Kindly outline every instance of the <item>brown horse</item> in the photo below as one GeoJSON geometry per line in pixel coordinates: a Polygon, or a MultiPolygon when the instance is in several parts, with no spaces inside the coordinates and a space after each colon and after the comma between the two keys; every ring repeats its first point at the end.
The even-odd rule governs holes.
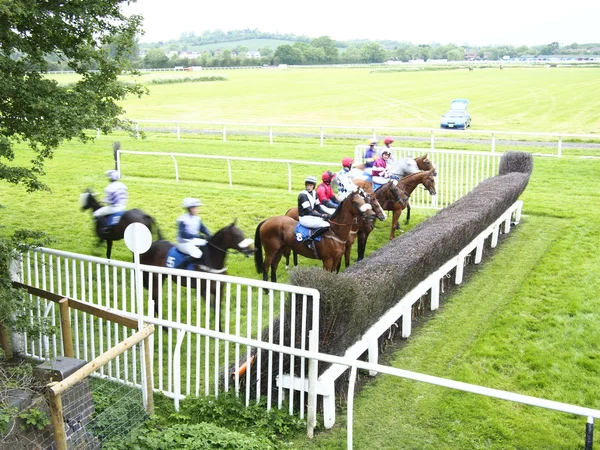
{"type": "Polygon", "coordinates": [[[352,225],[358,222],[359,218],[367,218],[373,220],[375,216],[371,205],[357,192],[353,192],[341,202],[339,206],[329,220],[331,226],[319,242],[315,242],[315,251],[311,250],[302,242],[296,242],[295,229],[298,222],[290,217],[286,216],[277,216],[264,220],[257,226],[255,234],[255,264],[257,272],[263,274],[263,280],[267,282],[269,268],[271,272],[271,281],[276,283],[276,270],[286,247],[305,257],[322,260],[324,269],[332,272],[337,269],[338,263],[344,251],[346,242],[352,225]],[[264,246],[265,253],[264,261],[262,250],[264,246]]]}
{"type": "MultiPolygon", "coordinates": [[[[357,223],[352,225],[350,232],[347,239],[344,252],[346,267],[350,266],[349,265],[351,250],[358,233],[359,251],[359,260],[363,259],[368,235],[374,228],[374,221],[361,218],[357,223]]],[[[370,194],[366,194],[363,190],[362,194],[365,199],[372,207],[377,219],[384,221],[387,217],[377,197],[370,194]]],[[[293,207],[286,212],[286,216],[290,217],[297,221],[299,220],[298,207],[293,207]]],[[[286,270],[289,266],[289,259],[291,250],[288,247],[284,252],[286,264],[286,270]]],[[[398,195],[399,199],[402,194],[394,184],[394,192],[393,196],[398,195]]],[[[293,258],[294,267],[298,265],[297,255],[294,251],[293,258]]],[[[341,265],[341,257],[337,269],[338,273],[341,265]]]]}
{"type": "MultiPolygon", "coordinates": [[[[162,234],[153,217],[139,209],[132,209],[126,211],[121,217],[119,223],[106,230],[103,224],[98,220],[95,221],[95,231],[100,243],[105,240],[107,243],[106,258],[110,260],[113,242],[124,238],[125,229],[132,223],[138,222],[144,224],[151,232],[154,224],[156,228],[158,240],[162,239],[162,234]]],[[[80,199],[82,210],[90,209],[92,212],[98,210],[101,206],[94,196],[91,190],[87,189],[85,193],[81,194],[80,199]]]]}
{"type": "MultiPolygon", "coordinates": [[[[249,257],[255,252],[251,239],[246,239],[243,233],[237,226],[237,220],[231,224],[221,229],[210,238],[203,249],[203,254],[194,267],[196,271],[207,271],[203,267],[211,268],[211,272],[226,273],[225,263],[227,255],[232,250],[240,252],[249,257]]],[[[168,256],[169,250],[176,245],[166,240],[154,241],[146,253],[140,255],[140,264],[162,267],[168,267],[168,256]]],[[[163,284],[167,276],[160,277],[156,274],[151,274],[143,271],[143,286],[148,290],[150,283],[150,277],[152,277],[152,289],[155,312],[158,316],[159,306],[156,295],[160,285],[159,278],[163,284]]],[[[207,280],[200,280],[203,297],[207,290],[207,280]]],[[[211,282],[211,295],[216,296],[217,283],[211,282]]],[[[196,279],[192,279],[190,288],[196,288],[196,279]]],[[[187,279],[181,278],[184,287],[187,279]]],[[[177,276],[172,276],[172,280],[176,280],[177,276]]]]}
{"type": "MultiPolygon", "coordinates": [[[[408,157],[399,159],[398,161],[387,163],[393,178],[400,179],[404,177],[420,171],[429,171],[434,169],[432,161],[428,158],[428,154],[425,154],[416,158],[412,159],[408,157]]],[[[355,185],[356,184],[369,192],[372,192],[372,185],[369,183],[365,183],[364,180],[356,179],[355,185]]],[[[407,215],[406,213],[406,222],[408,225],[410,218],[411,209],[409,203],[406,206],[407,215]]]]}
{"type": "MultiPolygon", "coordinates": [[[[421,184],[426,188],[431,195],[436,195],[435,180],[436,173],[435,168],[428,171],[421,171],[405,177],[398,181],[398,185],[409,197],[416,187],[421,184]]],[[[395,232],[399,227],[398,223],[402,210],[407,206],[396,202],[387,201],[382,204],[384,210],[393,212],[392,223],[392,228],[390,236],[390,240],[395,238],[395,232]]],[[[358,179],[354,179],[353,182],[358,186],[362,188],[366,191],[372,191],[372,184],[366,180],[358,179]]]]}

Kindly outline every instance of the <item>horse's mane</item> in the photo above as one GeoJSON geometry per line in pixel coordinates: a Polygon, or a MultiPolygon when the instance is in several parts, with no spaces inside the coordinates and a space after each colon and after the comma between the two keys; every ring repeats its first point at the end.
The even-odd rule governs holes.
{"type": "Polygon", "coordinates": [[[350,199],[356,195],[360,194],[359,193],[358,191],[353,191],[345,198],[342,201],[336,209],[334,213],[332,214],[331,219],[333,219],[335,218],[339,215],[342,208],[342,205],[347,201],[352,201],[348,199],[350,199]]]}

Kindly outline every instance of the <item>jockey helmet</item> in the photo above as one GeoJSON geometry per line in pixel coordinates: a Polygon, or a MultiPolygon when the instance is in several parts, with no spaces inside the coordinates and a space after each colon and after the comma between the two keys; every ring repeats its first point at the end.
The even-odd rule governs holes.
{"type": "Polygon", "coordinates": [[[394,139],[393,138],[388,136],[384,140],[384,144],[390,144],[394,142],[394,139]]]}
{"type": "Polygon", "coordinates": [[[184,199],[182,204],[183,208],[188,209],[194,207],[201,206],[202,202],[197,198],[184,198],[184,199]]]}
{"type": "Polygon", "coordinates": [[[304,181],[306,185],[307,184],[311,184],[316,185],[317,179],[316,181],[316,177],[312,176],[307,176],[304,181]]]}
{"type": "Polygon", "coordinates": [[[120,176],[118,171],[116,170],[110,170],[106,172],[106,176],[112,181],[116,181],[120,179],[120,176]]]}
{"type": "Polygon", "coordinates": [[[370,146],[377,145],[378,141],[377,139],[369,139],[368,143],[370,146]]]}
{"type": "Polygon", "coordinates": [[[345,167],[351,167],[354,161],[354,159],[349,157],[345,157],[347,158],[343,158],[342,162],[342,166],[345,167]]]}
{"type": "Polygon", "coordinates": [[[389,156],[391,156],[391,152],[389,150],[385,150],[380,154],[383,156],[387,154],[389,156]]]}
{"type": "Polygon", "coordinates": [[[335,179],[336,174],[335,174],[330,171],[325,171],[324,173],[323,171],[322,178],[321,176],[323,182],[330,182],[334,177],[335,179]]]}

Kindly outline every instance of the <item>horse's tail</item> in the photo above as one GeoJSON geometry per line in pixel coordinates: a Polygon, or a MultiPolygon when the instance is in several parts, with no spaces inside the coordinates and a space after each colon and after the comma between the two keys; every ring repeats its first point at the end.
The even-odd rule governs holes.
{"type": "Polygon", "coordinates": [[[254,257],[255,265],[256,269],[259,274],[263,273],[264,269],[263,250],[260,235],[260,230],[262,226],[266,220],[259,223],[256,229],[254,241],[255,248],[254,257]]]}

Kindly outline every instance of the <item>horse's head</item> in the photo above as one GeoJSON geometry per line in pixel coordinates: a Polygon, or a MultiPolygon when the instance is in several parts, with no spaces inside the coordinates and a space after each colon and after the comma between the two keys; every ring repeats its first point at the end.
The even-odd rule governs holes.
{"type": "Polygon", "coordinates": [[[435,178],[436,174],[437,175],[435,167],[431,169],[431,170],[423,172],[423,178],[421,179],[421,183],[428,191],[431,195],[436,195],[435,178]]]}
{"type": "MultiPolygon", "coordinates": [[[[350,207],[355,212],[350,212],[354,215],[357,215],[364,219],[370,220],[374,220],[376,215],[371,204],[366,201],[365,197],[358,192],[353,192],[341,203],[349,202],[350,207]]],[[[339,211],[342,206],[340,203],[339,211]]]]}
{"type": "Polygon", "coordinates": [[[381,221],[385,221],[387,219],[387,215],[385,211],[379,202],[375,195],[370,195],[370,194],[365,197],[365,199],[369,205],[370,204],[375,215],[377,219],[381,221]]]}
{"type": "Polygon", "coordinates": [[[434,168],[432,161],[428,158],[428,154],[425,154],[414,159],[419,169],[420,170],[425,171],[429,171],[434,168]]]}
{"type": "Polygon", "coordinates": [[[80,203],[82,210],[93,209],[97,205],[99,206],[97,202],[94,197],[94,195],[90,189],[88,187],[84,193],[80,194],[80,203]]]}
{"type": "Polygon", "coordinates": [[[249,257],[253,255],[255,251],[253,244],[253,240],[245,237],[243,231],[237,227],[237,218],[233,223],[218,232],[211,240],[212,243],[215,239],[223,241],[213,244],[225,250],[232,249],[242,253],[246,256],[249,257]],[[220,238],[216,238],[218,234],[220,238]]]}

